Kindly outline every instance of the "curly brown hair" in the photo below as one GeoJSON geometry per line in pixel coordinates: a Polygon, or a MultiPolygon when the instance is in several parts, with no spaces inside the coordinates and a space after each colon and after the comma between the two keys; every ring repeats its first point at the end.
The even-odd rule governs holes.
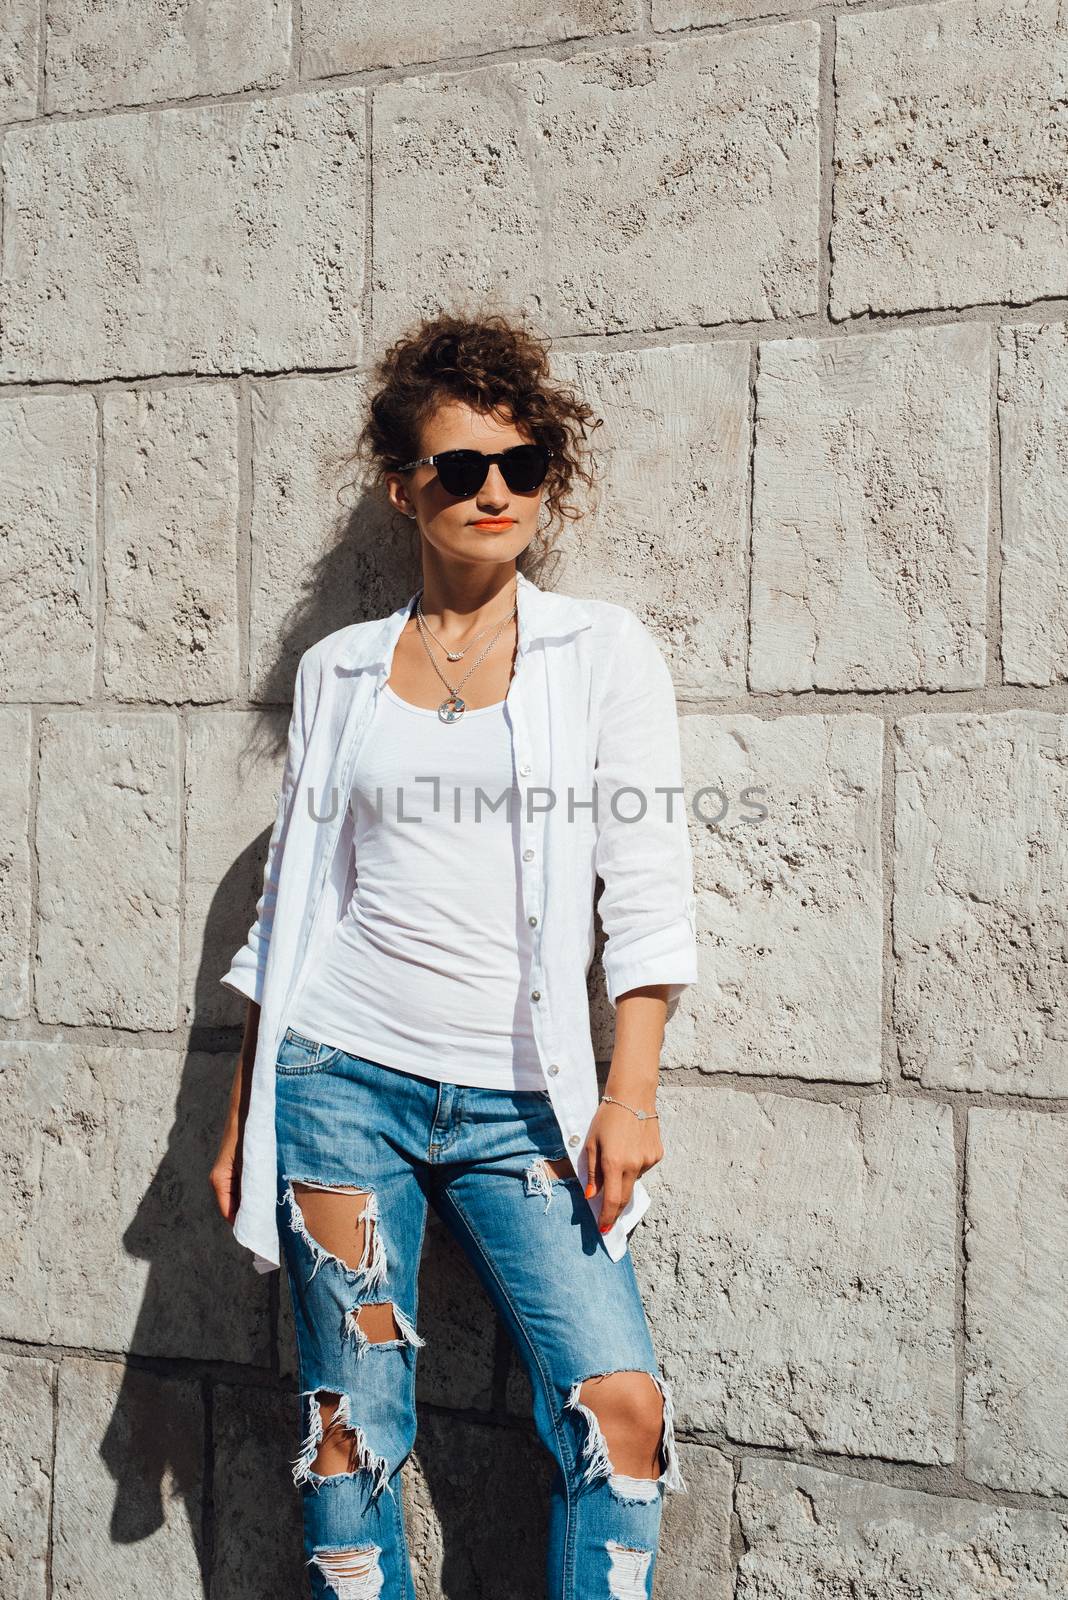
{"type": "Polygon", "coordinates": [[[550,516],[548,525],[516,561],[521,568],[541,564],[555,544],[554,526],[581,517],[583,509],[567,499],[577,478],[591,491],[595,480],[587,460],[586,434],[603,425],[590,406],[570,388],[550,381],[547,338],[537,335],[523,316],[488,311],[471,315],[443,313],[422,320],[393,342],[374,366],[372,377],[377,387],[369,403],[369,416],[358,438],[354,460],[367,460],[366,487],[384,490],[385,476],[421,454],[421,427],[442,403],[459,400],[482,412],[502,415],[553,451],[544,492],[550,516]]]}

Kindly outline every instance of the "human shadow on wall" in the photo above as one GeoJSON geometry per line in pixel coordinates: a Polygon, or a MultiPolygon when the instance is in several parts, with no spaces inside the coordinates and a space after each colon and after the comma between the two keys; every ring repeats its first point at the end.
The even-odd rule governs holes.
{"type": "MultiPolygon", "coordinates": [[[[191,987],[190,1046],[159,1126],[174,1107],[166,1147],[122,1240],[130,1257],[149,1264],[124,1374],[100,1452],[116,1486],[109,1530],[113,1544],[133,1545],[159,1534],[152,1568],[173,1573],[180,1600],[193,1593],[194,1573],[213,1600],[244,1600],[252,1573],[260,1600],[289,1600],[308,1591],[302,1551],[299,1498],[289,1472],[299,1444],[298,1386],[282,1274],[260,1275],[218,1211],[208,1177],[222,1130],[246,1003],[218,982],[254,920],[274,808],[261,802],[240,821],[260,831],[186,915],[201,954],[191,987]]],[[[510,1349],[476,1276],[453,1240],[432,1223],[420,1275],[419,1427],[409,1524],[413,1561],[428,1577],[428,1591],[469,1600],[541,1600],[549,1463],[509,1385],[510,1349]],[[487,1454],[508,1470],[485,1472],[487,1454]]],[[[224,743],[215,759],[269,759],[280,775],[296,663],[303,649],[338,627],[391,613],[421,582],[413,524],[385,516],[379,500],[368,494],[339,517],[335,537],[312,564],[278,635],[276,657],[249,713],[198,711],[190,718],[246,717],[240,753],[224,743]]],[[[187,769],[185,807],[210,819],[211,807],[190,783],[209,784],[213,746],[187,769]]],[[[205,865],[187,858],[185,865],[194,903],[205,865]]],[[[187,851],[223,823],[188,830],[187,851]]],[[[546,565],[520,563],[544,587],[546,565]]]]}

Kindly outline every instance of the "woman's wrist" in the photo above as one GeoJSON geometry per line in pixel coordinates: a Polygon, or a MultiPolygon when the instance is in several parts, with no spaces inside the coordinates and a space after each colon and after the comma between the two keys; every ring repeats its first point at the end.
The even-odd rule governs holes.
{"type": "Polygon", "coordinates": [[[659,1084],[659,1063],[633,1062],[613,1062],[605,1082],[604,1091],[620,1101],[649,1112],[656,1112],[656,1094],[659,1084]]]}
{"type": "Polygon", "coordinates": [[[639,1122],[656,1121],[659,1114],[655,1107],[635,1104],[631,1101],[622,1099],[604,1091],[600,1098],[602,1104],[618,1105],[624,1108],[639,1122]]]}

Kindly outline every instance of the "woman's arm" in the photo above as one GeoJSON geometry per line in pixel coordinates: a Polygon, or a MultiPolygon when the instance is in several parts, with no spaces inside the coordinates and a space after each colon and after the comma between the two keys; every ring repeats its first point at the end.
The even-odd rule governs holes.
{"type": "Polygon", "coordinates": [[[601,1231],[608,1231],[630,1200],[635,1179],[663,1158],[658,1121],[638,1119],[626,1106],[653,1113],[665,1023],[685,988],[697,979],[695,900],[692,855],[682,781],[680,737],[673,679],[652,633],[629,611],[622,620],[613,660],[606,665],[605,688],[599,707],[595,780],[596,870],[604,886],[597,906],[606,938],[602,958],[609,1002],[614,1007],[616,1031],[606,1092],[627,1105],[601,1102],[585,1141],[593,1191],[602,1190],[601,1231]]]}
{"type": "Polygon", "coordinates": [[[655,1093],[659,1079],[659,1065],[665,1030],[668,990],[667,984],[649,984],[628,991],[617,999],[614,1044],[606,1091],[617,1098],[626,1099],[651,1112],[655,1111],[655,1093]]]}
{"type": "Polygon", "coordinates": [[[248,1108],[260,1017],[260,1005],[250,999],[247,1008],[244,1035],[234,1074],[228,1111],[218,1152],[210,1174],[210,1180],[221,1214],[233,1226],[240,1200],[240,1177],[242,1136],[248,1108]]]}

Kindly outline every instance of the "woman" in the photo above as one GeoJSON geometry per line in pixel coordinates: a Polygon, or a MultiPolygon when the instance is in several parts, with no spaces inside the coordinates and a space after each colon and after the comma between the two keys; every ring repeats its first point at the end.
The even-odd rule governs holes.
{"type": "Polygon", "coordinates": [[[549,1600],[650,1596],[665,1490],[681,1490],[670,1390],[658,1366],[626,1239],[650,1201],[640,1177],[663,1157],[654,1101],[665,1021],[696,974],[694,898],[672,678],[651,634],[625,606],[549,593],[519,569],[546,550],[537,519],[544,500],[552,518],[583,469],[578,445],[592,413],[578,397],[550,383],[545,344],[506,317],[438,317],[397,342],[382,360],[362,442],[393,507],[417,525],[423,585],[389,617],[340,629],[306,651],[298,667],[285,768],[256,921],[223,982],[250,1000],[245,1036],[212,1182],[219,1206],[263,1272],[285,1264],[295,1315],[303,1442],[295,1462],[314,1597],[413,1599],[399,1472],[415,1441],[416,1281],[429,1202],[457,1237],[509,1330],[531,1379],[537,1433],[556,1459],[548,1552],[549,1600]],[[599,1097],[587,1001],[596,876],[615,1043],[604,1092],[599,1097]]]}

